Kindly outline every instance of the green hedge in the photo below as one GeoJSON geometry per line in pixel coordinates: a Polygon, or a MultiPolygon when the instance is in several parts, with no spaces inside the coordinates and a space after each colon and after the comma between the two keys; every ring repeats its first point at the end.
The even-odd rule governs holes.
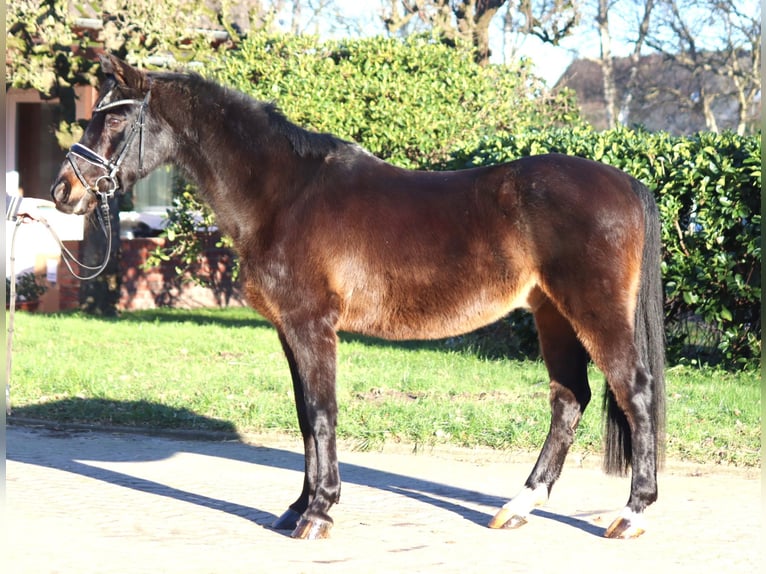
{"type": "Polygon", "coordinates": [[[761,137],[742,137],[735,134],[700,133],[692,137],[674,137],[667,134],[625,129],[599,132],[580,127],[563,130],[529,131],[513,137],[487,138],[476,148],[455,153],[449,167],[456,168],[491,164],[550,151],[585,157],[613,165],[637,177],[653,189],[662,218],[663,269],[666,297],[666,322],[668,338],[668,356],[671,361],[718,362],[730,367],[756,366],[761,354],[761,213],[761,137]]]}
{"type": "Polygon", "coordinates": [[[449,159],[452,150],[478,146],[484,137],[519,133],[534,127],[548,127],[582,122],[571,94],[549,95],[540,80],[534,77],[523,60],[514,66],[478,66],[469,47],[449,47],[427,36],[413,36],[404,40],[379,37],[322,42],[313,37],[255,34],[245,39],[234,51],[206,63],[205,74],[262,100],[275,101],[294,123],[319,131],[325,131],[358,143],[377,156],[401,166],[411,168],[438,165],[449,159]]]}

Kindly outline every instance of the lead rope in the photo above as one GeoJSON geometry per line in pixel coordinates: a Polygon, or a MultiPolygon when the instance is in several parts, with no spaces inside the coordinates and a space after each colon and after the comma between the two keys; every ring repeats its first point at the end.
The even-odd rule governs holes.
{"type": "Polygon", "coordinates": [[[16,221],[11,240],[10,265],[11,283],[10,281],[9,319],[6,355],[6,384],[5,395],[6,415],[11,416],[10,388],[12,361],[12,343],[14,328],[15,302],[16,294],[15,283],[16,285],[15,264],[15,246],[16,234],[23,221],[23,217],[19,217],[16,221]]]}
{"type": "Polygon", "coordinates": [[[8,330],[6,356],[6,382],[5,395],[6,415],[11,416],[11,398],[10,394],[12,366],[12,345],[14,328],[16,289],[15,254],[15,244],[17,231],[25,220],[38,221],[44,224],[59,245],[62,253],[61,257],[70,273],[76,278],[82,281],[94,279],[106,268],[110,258],[112,243],[112,232],[107,194],[100,194],[101,200],[100,208],[97,212],[101,227],[106,236],[107,244],[103,262],[97,266],[90,266],[80,262],[64,244],[47,220],[42,217],[34,218],[27,214],[22,214],[15,216],[16,220],[12,236],[10,248],[10,280],[8,330]],[[81,275],[73,270],[72,261],[81,268],[93,271],[90,275],[81,275]]]}

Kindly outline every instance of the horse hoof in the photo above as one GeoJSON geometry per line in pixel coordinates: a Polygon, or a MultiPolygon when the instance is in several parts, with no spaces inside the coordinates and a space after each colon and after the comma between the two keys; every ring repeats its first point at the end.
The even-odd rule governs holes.
{"type": "Polygon", "coordinates": [[[283,514],[272,523],[272,528],[276,530],[293,530],[296,528],[301,516],[301,514],[289,507],[283,514]]]}
{"type": "Polygon", "coordinates": [[[606,530],[604,534],[605,538],[618,539],[626,539],[637,538],[645,532],[645,528],[642,523],[641,516],[628,512],[621,515],[614,520],[606,530]]]}
{"type": "Polygon", "coordinates": [[[515,513],[509,509],[501,508],[488,524],[488,527],[494,529],[515,529],[520,527],[527,523],[526,518],[515,513]]]}
{"type": "Polygon", "coordinates": [[[310,520],[301,518],[291,535],[292,538],[309,540],[324,539],[329,538],[332,522],[320,519],[310,520]]]}

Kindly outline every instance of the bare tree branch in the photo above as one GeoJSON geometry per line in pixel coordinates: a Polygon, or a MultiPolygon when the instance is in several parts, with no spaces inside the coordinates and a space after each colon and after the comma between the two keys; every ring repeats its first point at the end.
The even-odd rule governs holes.
{"type": "Polygon", "coordinates": [[[746,2],[753,13],[746,12],[741,1],[733,0],[658,0],[661,19],[653,34],[647,36],[647,44],[663,53],[668,61],[686,70],[695,81],[691,104],[700,109],[704,115],[708,129],[718,132],[718,121],[713,110],[713,103],[723,98],[733,98],[737,103],[737,133],[744,134],[754,124],[761,86],[760,73],[760,44],[761,40],[760,3],[746,2]],[[718,30],[717,36],[711,38],[711,30],[718,30]]]}

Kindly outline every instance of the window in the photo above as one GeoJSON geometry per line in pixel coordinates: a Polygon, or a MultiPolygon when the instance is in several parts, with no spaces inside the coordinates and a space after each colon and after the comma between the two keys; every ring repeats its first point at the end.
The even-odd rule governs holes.
{"type": "Polygon", "coordinates": [[[173,183],[175,175],[175,169],[170,166],[164,166],[159,168],[146,177],[136,183],[133,192],[134,211],[140,212],[150,208],[163,207],[170,207],[172,204],[172,195],[173,183]]]}

